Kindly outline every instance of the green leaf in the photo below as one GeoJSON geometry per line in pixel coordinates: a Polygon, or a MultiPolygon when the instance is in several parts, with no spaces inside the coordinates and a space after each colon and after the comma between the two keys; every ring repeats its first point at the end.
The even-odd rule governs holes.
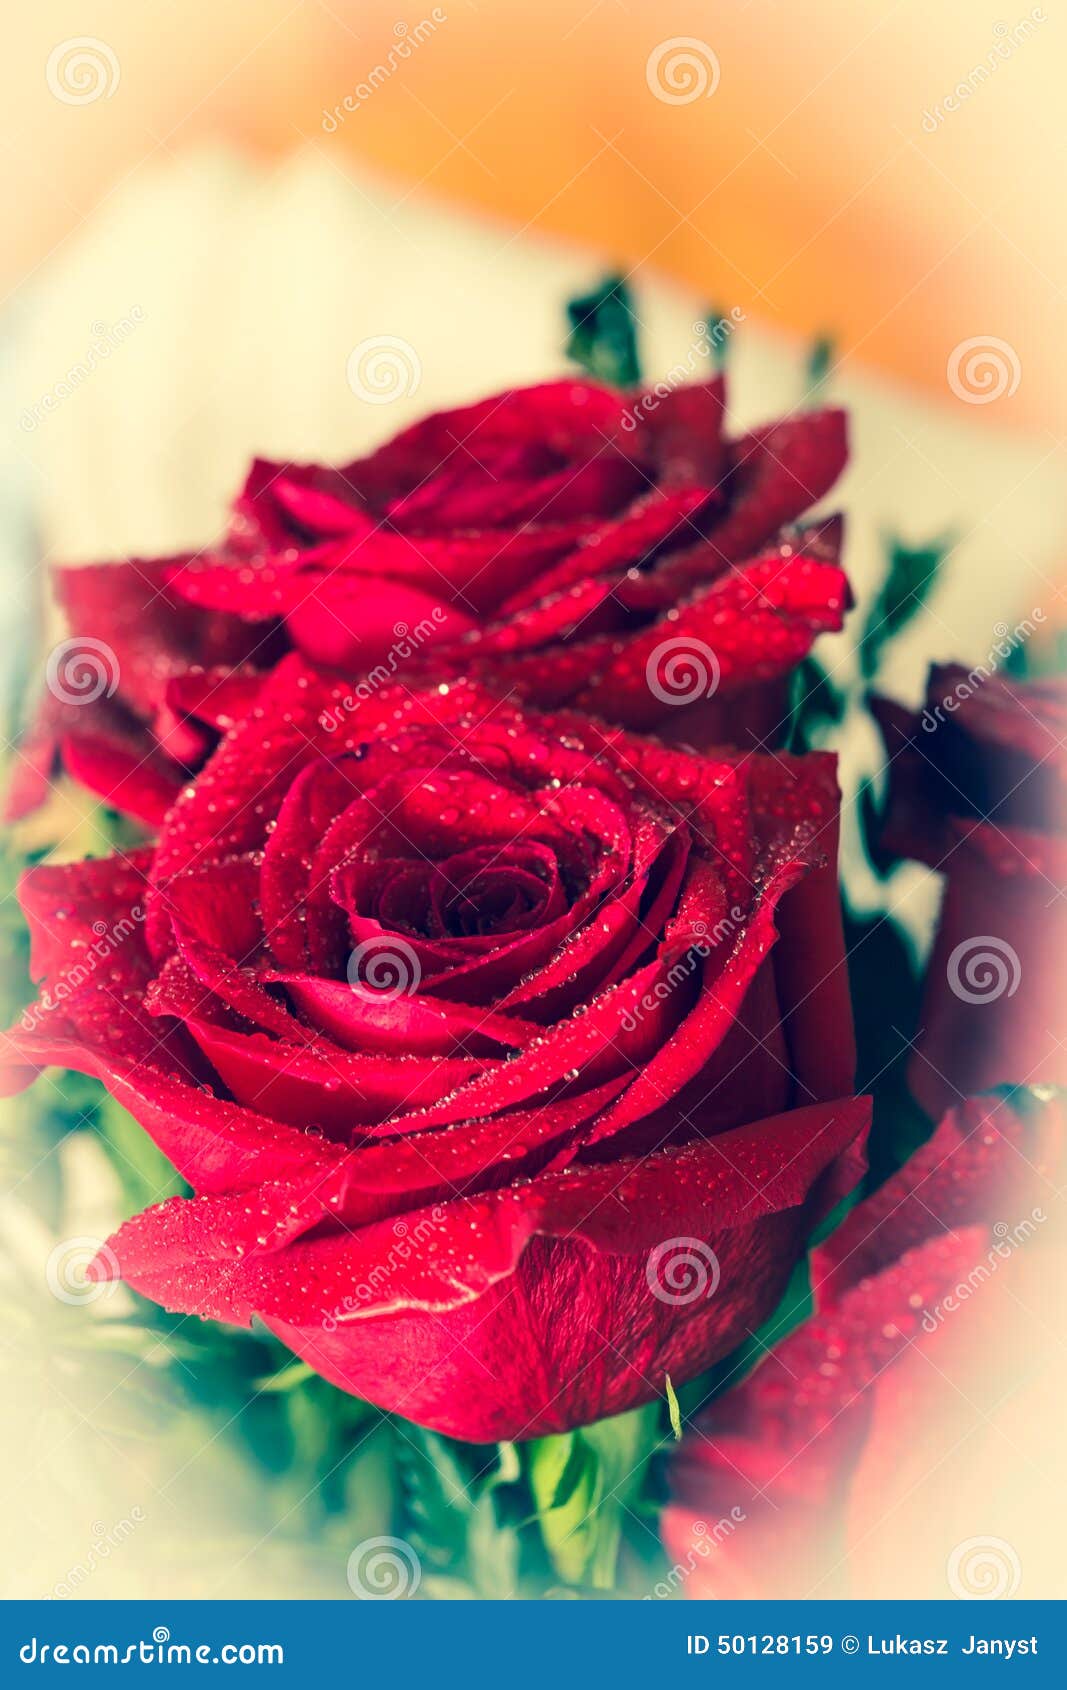
{"type": "Polygon", "coordinates": [[[313,1371],[307,1363],[295,1359],[276,1372],[256,1382],[256,1390],[266,1393],[282,1393],[292,1390],[315,1376],[313,1371]]]}
{"type": "Polygon", "coordinates": [[[847,695],[833,681],[819,660],[809,655],[796,668],[790,680],[790,719],[785,743],[791,751],[806,751],[822,743],[825,730],[840,723],[844,719],[848,705],[847,695]]]}
{"type": "Polygon", "coordinates": [[[470,1583],[473,1594],[486,1598],[502,1598],[516,1595],[520,1569],[520,1508],[510,1509],[510,1492],[521,1475],[518,1455],[513,1445],[504,1443],[488,1449],[459,1443],[408,1423],[396,1423],[398,1459],[405,1490],[406,1530],[428,1569],[470,1583]]]}
{"type": "Polygon", "coordinates": [[[835,355],[835,343],[830,336],[824,334],[817,337],[811,345],[806,362],[803,393],[805,401],[814,402],[821,399],[821,391],[827,380],[833,367],[835,355]]]}
{"type": "Polygon", "coordinates": [[[717,307],[710,307],[705,314],[706,335],[716,370],[722,372],[728,364],[730,343],[736,326],[736,319],[724,313],[717,307]]]}
{"type": "Polygon", "coordinates": [[[888,560],[887,573],[880,591],[872,605],[860,639],[859,651],[861,674],[866,681],[872,679],[877,672],[885,646],[899,634],[927,599],[943,562],[952,549],[954,538],[949,534],[917,546],[912,546],[895,537],[887,542],[888,560]]]}
{"type": "Polygon", "coordinates": [[[570,329],[565,349],[566,355],[598,380],[622,387],[633,386],[641,380],[641,373],[636,336],[636,324],[630,291],[622,276],[607,277],[595,290],[568,301],[567,312],[570,329]]]}
{"type": "Polygon", "coordinates": [[[598,1489],[598,1461],[581,1430],[531,1440],[525,1448],[528,1478],[548,1554],[559,1577],[571,1584],[581,1583],[593,1551],[593,1535],[589,1527],[590,1513],[595,1507],[598,1489]]]}
{"type": "Polygon", "coordinates": [[[670,1375],[665,1374],[665,1386],[670,1423],[676,1441],[680,1441],[682,1434],[681,1413],[678,1399],[673,1387],[670,1375]]]}
{"type": "Polygon", "coordinates": [[[1002,1097],[1019,1116],[1028,1121],[1033,1121],[1035,1117],[1054,1104],[1062,1104],[1067,1097],[1067,1088],[1053,1084],[1005,1085],[991,1088],[991,1093],[1002,1097]]]}
{"type": "Polygon", "coordinates": [[[613,1589],[624,1516],[628,1508],[638,1503],[650,1459],[664,1443],[658,1434],[659,1404],[655,1403],[569,1433],[532,1440],[525,1447],[528,1477],[546,1549],[558,1576],[570,1585],[591,1584],[595,1589],[613,1589]]]}
{"type": "Polygon", "coordinates": [[[591,1452],[579,1433],[562,1435],[561,1445],[565,1449],[569,1445],[564,1466],[548,1507],[553,1510],[565,1509],[583,1481],[588,1478],[591,1468],[595,1463],[591,1452]]]}

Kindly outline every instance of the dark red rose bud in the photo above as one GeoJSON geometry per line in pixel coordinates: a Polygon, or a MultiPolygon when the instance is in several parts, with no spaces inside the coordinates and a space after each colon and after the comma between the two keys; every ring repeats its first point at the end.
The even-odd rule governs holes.
{"type": "Polygon", "coordinates": [[[536,717],[467,684],[359,697],[289,656],[165,818],[156,847],[123,858],[32,870],[22,889],[42,998],[4,1042],[13,1086],[52,1062],[98,1075],[152,1135],[197,1193],[128,1221],[100,1261],[169,1307],[241,1323],[259,1317],[325,1377],[403,1415],[469,1439],[519,1438],[572,1426],[645,1402],[727,1352],[774,1307],[813,1225],[858,1178],[868,1103],[851,1095],[853,1055],[835,874],[838,798],[832,757],[697,756],[568,717],[536,717]]]}
{"type": "Polygon", "coordinates": [[[926,862],[945,876],[941,918],[929,968],[909,1082],[922,1107],[934,1118],[962,1095],[998,1085],[1067,1082],[1067,1006],[1062,988],[1063,957],[1067,952],[1067,681],[1025,681],[967,671],[958,665],[931,669],[925,707],[917,716],[883,700],[873,702],[890,759],[890,799],[883,841],[887,851],[926,862]]]}
{"type": "Polygon", "coordinates": [[[994,1423],[1012,1394],[1005,1382],[1029,1374],[1048,1331],[1046,1224],[1062,1180],[1063,1122],[1061,1106],[992,1096],[970,1100],[947,1115],[931,1139],[876,1194],[859,1205],[811,1258],[815,1313],[765,1357],[746,1380],[715,1401],[686,1433],[672,1465],[662,1536],[674,1567],[671,1584],[692,1598],[792,1598],[1013,1594],[978,1582],[1011,1575],[1012,1546],[995,1537],[985,1543],[985,1568],[976,1529],[996,1530],[997,1468],[1019,1475],[1019,1451],[994,1423]],[[946,1475],[960,1450],[969,1480],[960,1491],[946,1475]],[[975,1514],[974,1474],[981,1474],[986,1511],[975,1514]],[[966,1561],[976,1557],[972,1588],[966,1561]]]}
{"type": "Polygon", "coordinates": [[[255,462],[223,543],[193,557],[62,572],[61,589],[75,634],[103,637],[113,644],[124,736],[102,716],[41,724],[26,754],[31,765],[15,803],[24,810],[45,783],[54,756],[90,739],[109,753],[78,758],[78,772],[113,802],[128,802],[146,819],[157,820],[166,776],[174,790],[249,697],[249,683],[289,648],[376,691],[402,674],[423,683],[466,676],[543,709],[574,705],[616,723],[690,743],[779,743],[788,718],[787,677],[821,632],[839,629],[850,598],[840,563],[841,524],[796,525],[839,477],[848,453],[842,412],[805,413],[732,439],[723,432],[724,388],[718,377],[707,384],[626,394],[570,379],[503,394],[422,420],[367,457],[340,468],[255,462]],[[156,778],[145,793],[138,790],[141,758],[128,767],[132,732],[156,778]],[[226,679],[237,665],[246,685],[235,693],[226,679]]]}

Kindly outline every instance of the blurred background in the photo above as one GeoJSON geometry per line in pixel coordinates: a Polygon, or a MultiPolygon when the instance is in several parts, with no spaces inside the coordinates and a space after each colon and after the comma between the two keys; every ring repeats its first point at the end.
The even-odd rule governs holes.
{"type": "MultiPolygon", "coordinates": [[[[946,559],[922,612],[893,650],[885,686],[914,700],[931,658],[982,659],[1002,622],[1040,611],[1053,631],[1062,624],[1067,502],[1067,340],[1063,328],[1067,140],[1058,120],[1067,35],[1064,7],[893,0],[447,0],[443,6],[375,0],[154,0],[54,0],[12,21],[0,70],[9,215],[0,267],[0,494],[4,638],[15,692],[30,630],[46,618],[45,565],[196,545],[212,537],[249,456],[349,458],[427,409],[563,370],[567,301],[609,272],[626,276],[635,301],[645,374],[653,380],[687,358],[710,310],[728,318],[732,419],[741,426],[809,401],[816,389],[853,412],[853,465],[833,500],[849,513],[848,568],[862,602],[884,573],[887,548],[936,546],[946,559]]],[[[86,1324],[124,1319],[120,1300],[86,1310],[49,1296],[42,1269],[59,1239],[106,1236],[118,1215],[166,1191],[167,1173],[131,1150],[125,1182],[84,1134],[29,1133],[25,1101],[15,1103],[2,1211],[18,1315],[1,1359],[18,1370],[0,1445],[15,1460],[5,1492],[25,1531],[4,1573],[7,1595],[342,1595],[348,1541],[387,1527],[398,1456],[374,1418],[323,1428],[275,1351],[203,1351],[194,1335],[130,1337],[101,1350],[86,1324]]],[[[920,947],[937,894],[927,875],[906,869],[895,896],[920,947]]],[[[858,711],[845,736],[846,778],[854,792],[878,753],[858,711]]],[[[910,1508],[885,1517],[886,1565],[900,1566],[910,1508]]],[[[830,671],[852,674],[855,642],[847,633],[820,649],[830,671]]],[[[848,871],[858,907],[882,898],[854,852],[848,871]]],[[[98,1104],[48,1096],[57,1120],[98,1104]]]]}

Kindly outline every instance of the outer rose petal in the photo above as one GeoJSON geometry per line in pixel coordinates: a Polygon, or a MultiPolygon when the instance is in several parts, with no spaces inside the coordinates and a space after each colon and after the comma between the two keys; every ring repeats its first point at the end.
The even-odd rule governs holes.
{"type": "Polygon", "coordinates": [[[130,560],[106,564],[54,569],[54,588],[75,652],[78,640],[103,641],[107,649],[106,667],[114,695],[67,706],[46,695],[21,750],[21,762],[6,797],[6,819],[15,819],[44,802],[53,770],[59,765],[110,804],[154,826],[161,819],[184,779],[184,765],[200,761],[209,740],[175,716],[168,703],[168,689],[198,663],[217,663],[229,671],[257,648],[264,662],[278,655],[276,645],[261,631],[249,633],[232,617],[202,613],[182,601],[167,584],[180,559],[130,560]]]}
{"type": "Polygon", "coordinates": [[[344,1204],[335,1192],[303,1208],[294,1186],[265,1190],[261,1206],[171,1201],[129,1223],[110,1241],[124,1279],[168,1306],[243,1322],[257,1312],[293,1349],[341,1386],[451,1435],[478,1441],[530,1437],[623,1410],[660,1393],[665,1372],[681,1380],[729,1349],[773,1307],[787,1278],[797,1239],[855,1182],[868,1111],[863,1099],[797,1111],[676,1152],[559,1175],[407,1215],[402,1228],[389,1224],[301,1243],[293,1235],[344,1204]],[[703,1239],[722,1269],[717,1291],[679,1302],[655,1293],[655,1246],[682,1237],[703,1239]]]}
{"type": "Polygon", "coordinates": [[[163,752],[171,751],[165,722],[159,720],[170,678],[184,674],[193,661],[237,664],[257,641],[230,618],[199,615],[173,595],[167,581],[179,559],[135,559],[118,563],[55,570],[56,595],[73,636],[104,638],[116,657],[119,699],[153,730],[163,752]]]}
{"type": "Polygon", "coordinates": [[[31,727],[15,749],[15,760],[4,799],[3,820],[11,824],[45,803],[55,774],[62,768],[108,804],[152,826],[157,825],[178,794],[185,774],[179,765],[160,751],[148,732],[121,705],[105,696],[76,705],[63,705],[49,695],[40,701],[31,727]]]}
{"type": "MultiPolygon", "coordinates": [[[[811,1260],[817,1313],[760,1363],[747,1380],[707,1409],[682,1445],[672,1470],[672,1500],[662,1523],[668,1552],[689,1576],[682,1587],[688,1596],[802,1597],[848,1594],[848,1568],[840,1532],[847,1514],[891,1519],[895,1498],[908,1494],[897,1474],[884,1468],[876,1492],[860,1491],[856,1472],[877,1426],[906,1423],[907,1381],[922,1355],[938,1373],[963,1338],[960,1331],[987,1293],[984,1281],[1002,1271],[1009,1215],[1022,1222],[1063,1164],[1063,1118],[1058,1104],[1044,1109],[1036,1122],[1016,1114],[1008,1100],[975,1099],[947,1116],[931,1140],[877,1193],[854,1210],[811,1260]],[[736,1529],[716,1533],[720,1521],[736,1522],[736,1529]]],[[[999,1352],[1007,1342],[1003,1332],[991,1335],[999,1352]]],[[[912,1585],[906,1594],[931,1594],[912,1585]]]]}

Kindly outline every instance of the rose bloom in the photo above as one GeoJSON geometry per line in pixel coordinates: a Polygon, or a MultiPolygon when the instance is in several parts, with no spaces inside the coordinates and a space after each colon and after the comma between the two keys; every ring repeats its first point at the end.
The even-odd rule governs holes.
{"type": "Polygon", "coordinates": [[[115,674],[51,691],[25,743],[7,808],[14,817],[41,802],[57,762],[121,809],[156,824],[216,736],[238,718],[281,653],[295,647],[313,662],[380,687],[395,675],[468,676],[541,707],[575,706],[615,723],[704,744],[780,738],[787,716],[786,678],[820,632],[839,629],[850,600],[839,562],[841,522],[793,526],[838,478],[848,455],[841,411],[804,412],[731,440],[723,431],[725,388],[720,378],[663,394],[625,394],[573,378],[507,393],[420,421],[370,455],[340,468],[255,462],[223,543],[195,556],[58,570],[55,586],[74,641],[108,641],[115,674]]]}
{"type": "Polygon", "coordinates": [[[835,872],[838,796],[832,757],[698,756],[572,718],[531,716],[467,683],[414,694],[399,686],[346,706],[345,690],[291,655],[166,817],[156,846],[123,857],[31,870],[22,890],[43,997],[7,1040],[13,1086],[47,1063],[97,1074],[150,1133],[198,1195],[169,1201],[124,1224],[95,1264],[169,1307],[246,1325],[255,1316],[329,1380],[386,1408],[464,1439],[519,1438],[566,1428],[646,1402],[726,1353],[774,1307],[815,1223],[858,1179],[868,1102],[854,1097],[852,1040],[835,872]]]}
{"type": "Polygon", "coordinates": [[[672,1464],[662,1536],[672,1565],[666,1589],[694,1598],[912,1598],[1013,1595],[1024,1563],[1027,1595],[1056,1595],[1063,1582],[1059,1521],[1047,1518],[1049,1487],[1062,1471],[1062,1366],[1053,1286],[1062,1282],[1063,1238],[1057,1199],[1063,1176],[1064,1125],[1061,1105],[1022,1094],[973,1098],[948,1114],[930,1140],[812,1254],[815,1313],[688,1428],[672,1464]]]}
{"type": "Polygon", "coordinates": [[[883,842],[888,852],[925,862],[945,876],[942,908],[909,1075],[910,1088],[932,1119],[962,1096],[1000,1084],[1067,1083],[1067,1001],[1063,988],[1067,935],[1067,683],[1059,679],[1024,681],[998,676],[976,678],[957,665],[931,668],[924,711],[914,715],[882,699],[874,704],[890,758],[890,801],[883,842]]]}

